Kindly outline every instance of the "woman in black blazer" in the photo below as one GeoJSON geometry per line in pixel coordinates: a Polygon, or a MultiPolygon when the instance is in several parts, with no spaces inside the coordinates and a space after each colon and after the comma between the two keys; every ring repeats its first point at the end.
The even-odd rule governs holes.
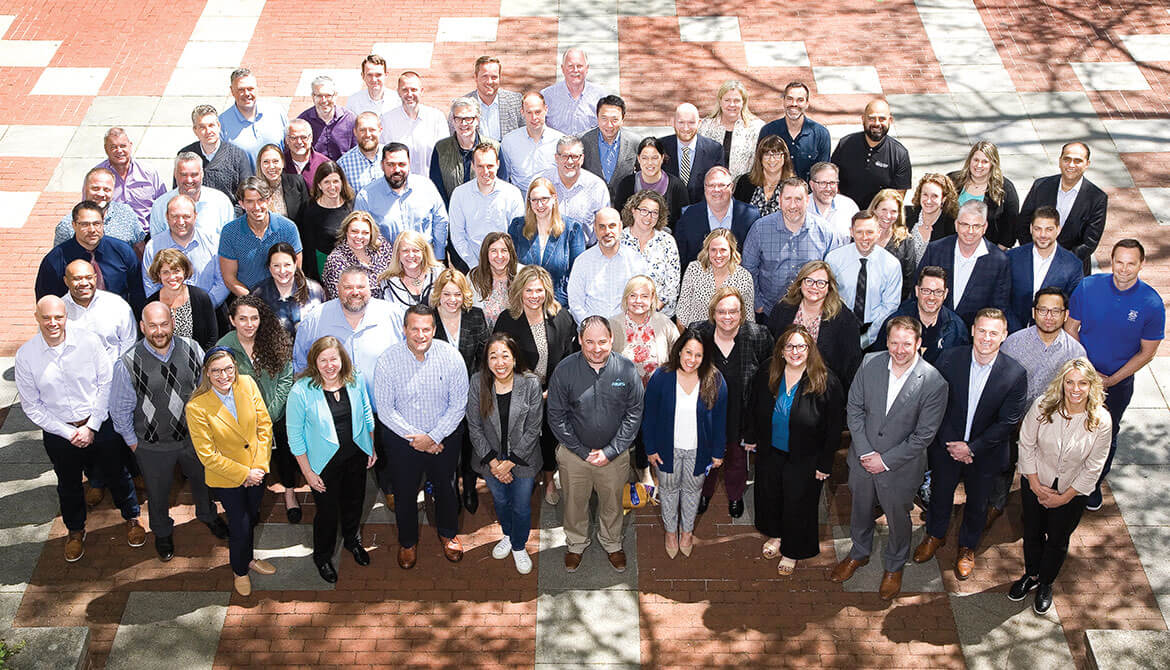
{"type": "Polygon", "coordinates": [[[838,379],[845,385],[851,382],[862,358],[860,346],[860,324],[855,315],[845,307],[838,294],[836,281],[828,264],[823,261],[811,261],[803,266],[785,295],[772,311],[768,325],[770,332],[776,337],[792,324],[802,325],[812,334],[821,358],[838,379]]]}
{"type": "Polygon", "coordinates": [[[770,363],[760,368],[753,381],[745,424],[745,447],[757,451],[755,490],[755,523],[757,530],[770,538],[763,546],[763,557],[770,559],[783,554],[777,570],[782,575],[792,575],[797,561],[815,557],[819,552],[819,503],[823,482],[830,476],[835,451],[840,446],[844,412],[844,394],[836,376],[826,367],[809,332],[800,325],[787,327],[777,340],[770,363]]]}
{"type": "Polygon", "coordinates": [[[618,184],[614,193],[614,208],[621,211],[628,199],[643,189],[654,190],[664,197],[667,203],[668,216],[667,225],[672,228],[681,215],[682,209],[690,203],[686,184],[678,177],[665,172],[662,167],[670,158],[666,153],[663,145],[656,137],[646,137],[639,143],[637,152],[636,171],[622,179],[618,184]]]}
{"type": "Polygon", "coordinates": [[[973,145],[961,169],[948,175],[958,192],[958,205],[972,199],[982,199],[988,208],[986,238],[1005,249],[1013,247],[1016,240],[1016,229],[1020,206],[1019,196],[1013,183],[1003,175],[997,146],[987,140],[980,140],[973,145]]]}
{"type": "MultiPolygon", "coordinates": [[[[516,343],[524,366],[535,373],[540,380],[542,390],[547,391],[548,381],[558,362],[574,350],[577,343],[575,325],[571,316],[555,299],[551,275],[540,265],[527,265],[520,269],[509,288],[509,308],[500,313],[493,332],[508,334],[516,343]]],[[[541,434],[541,442],[546,500],[555,505],[560,501],[551,475],[556,469],[555,450],[558,442],[547,424],[547,406],[541,434]]]]}
{"type": "MultiPolygon", "coordinates": [[[[455,269],[446,269],[439,274],[434,283],[429,302],[437,311],[435,338],[456,346],[464,360],[469,376],[479,368],[485,345],[490,333],[483,310],[472,306],[472,292],[470,283],[463,273],[455,269]]],[[[472,465],[472,449],[465,418],[460,424],[459,429],[463,439],[460,470],[462,474],[463,488],[462,501],[469,513],[474,514],[478,508],[478,497],[476,491],[477,474],[472,465]]]]}
{"type": "Polygon", "coordinates": [[[299,225],[299,219],[310,198],[304,179],[300,174],[284,173],[285,164],[282,150],[276,144],[266,144],[259,152],[256,159],[257,173],[274,192],[270,202],[270,211],[286,217],[299,225]]]}

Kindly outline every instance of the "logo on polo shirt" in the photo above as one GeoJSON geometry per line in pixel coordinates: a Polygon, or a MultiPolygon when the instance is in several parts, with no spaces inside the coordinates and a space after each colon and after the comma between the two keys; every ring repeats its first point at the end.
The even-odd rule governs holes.
{"type": "Polygon", "coordinates": [[[889,163],[885,163],[878,161],[874,160],[874,165],[880,168],[884,169],[890,167],[889,163]]]}
{"type": "Polygon", "coordinates": [[[611,382],[611,387],[618,388],[625,387],[626,385],[624,380],[619,379],[611,382]]]}
{"type": "Polygon", "coordinates": [[[1138,310],[1130,310],[1128,314],[1128,321],[1132,322],[1136,322],[1138,315],[1138,310]]]}

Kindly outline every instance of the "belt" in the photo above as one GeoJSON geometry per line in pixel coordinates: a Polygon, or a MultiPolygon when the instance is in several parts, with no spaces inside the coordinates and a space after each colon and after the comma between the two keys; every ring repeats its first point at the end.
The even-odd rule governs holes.
{"type": "Polygon", "coordinates": [[[71,426],[80,428],[86,425],[91,417],[87,417],[81,420],[70,422],[66,422],[71,426]]]}

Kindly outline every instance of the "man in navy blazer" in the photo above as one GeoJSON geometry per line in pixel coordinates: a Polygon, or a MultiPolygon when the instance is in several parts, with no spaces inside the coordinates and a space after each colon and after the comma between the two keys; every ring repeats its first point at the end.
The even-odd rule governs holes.
{"type": "Polygon", "coordinates": [[[130,305],[135,315],[139,314],[145,305],[145,296],[139,259],[132,247],[125,242],[104,235],[104,212],[95,202],[87,200],[76,205],[72,211],[74,236],[49,251],[40,264],[35,282],[35,294],[37,301],[47,295],[63,296],[69,291],[64,283],[65,267],[73,261],[80,259],[90,261],[100,273],[98,288],[118,295],[130,305]]]}
{"type": "Polygon", "coordinates": [[[955,490],[960,480],[964,483],[966,501],[959,533],[959,549],[954,570],[960,581],[969,578],[975,567],[974,549],[978,547],[986,521],[986,508],[994,477],[1008,467],[1010,439],[1026,408],[1027,374],[1024,368],[1007,354],[1001,354],[1000,347],[1007,334],[1007,319],[1003,311],[986,307],[978,312],[972,332],[973,345],[946,349],[935,364],[949,385],[947,410],[928,454],[931,476],[931,502],[927,510],[926,535],[912,557],[917,564],[929,561],[944,544],[952,510],[955,490]]]}
{"type": "Polygon", "coordinates": [[[1041,287],[1058,287],[1069,297],[1084,276],[1082,261],[1071,252],[1059,246],[1056,242],[1060,231],[1059,214],[1055,208],[1046,206],[1036,210],[1030,227],[1032,242],[1009,250],[1007,254],[1010,263],[1012,287],[1011,298],[1011,310],[1008,314],[1010,333],[1025,328],[1033,322],[1032,314],[1033,298],[1041,287]],[[1038,270],[1044,273],[1042,277],[1035,276],[1038,270]]]}
{"type": "MultiPolygon", "coordinates": [[[[1060,246],[1072,252],[1082,261],[1084,274],[1089,274],[1091,258],[1101,239],[1106,221],[1108,197],[1102,190],[1083,176],[1090,163],[1090,148],[1082,142],[1069,142],[1062,147],[1060,159],[1060,174],[1041,178],[1034,182],[1021,207],[1019,222],[1030,221],[1035,211],[1044,206],[1055,207],[1060,214],[1061,227],[1058,242],[1060,246]]],[[[1022,245],[1028,242],[1030,231],[1021,225],[1017,231],[1017,238],[1022,245]]]]}
{"type": "Polygon", "coordinates": [[[710,170],[704,182],[704,200],[687,207],[675,225],[674,235],[677,243],[681,267],[684,271],[690,262],[695,260],[707,235],[716,228],[730,228],[736,240],[741,253],[747,236],[754,222],[759,219],[759,211],[755,206],[733,199],[731,187],[732,179],[729,171],[720,165],[710,170]]]}
{"type": "Polygon", "coordinates": [[[948,291],[945,306],[955,311],[968,326],[972,326],[977,312],[984,307],[995,307],[1006,313],[1010,310],[1011,280],[1010,265],[1006,254],[993,243],[984,238],[987,228],[987,205],[982,201],[971,200],[961,206],[955,220],[957,233],[929,244],[919,265],[919,271],[928,266],[938,266],[946,270],[948,291]]]}
{"type": "Polygon", "coordinates": [[[699,113],[696,107],[689,103],[683,103],[676,108],[673,123],[676,134],[662,138],[664,149],[671,159],[664,163],[663,170],[670,174],[681,178],[680,169],[684,160],[684,150],[689,158],[690,167],[686,182],[689,198],[688,204],[695,204],[703,198],[704,182],[707,171],[717,165],[725,166],[722,144],[698,134],[699,113]]]}

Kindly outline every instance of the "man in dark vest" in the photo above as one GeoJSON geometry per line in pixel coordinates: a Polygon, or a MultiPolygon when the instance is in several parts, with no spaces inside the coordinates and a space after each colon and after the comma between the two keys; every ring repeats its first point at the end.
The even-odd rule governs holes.
{"type": "Polygon", "coordinates": [[[216,538],[227,539],[227,524],[219,517],[204,480],[204,469],[195,452],[188,433],[184,409],[187,401],[199,382],[204,353],[199,344],[188,338],[174,336],[174,323],[170,308],[160,302],[152,302],[144,308],[139,326],[144,337],[115,364],[110,395],[110,412],[115,428],[135,454],[143,475],[151,503],[149,507],[150,526],[155,535],[155,546],[161,560],[168,561],[174,556],[173,526],[168,503],[175,465],[179,465],[190,484],[198,519],[207,525],[216,538]]]}
{"type": "MultiPolygon", "coordinates": [[[[472,98],[456,98],[451,104],[449,120],[454,132],[451,136],[439,140],[435,145],[431,158],[429,176],[441,195],[445,205],[449,205],[451,196],[456,187],[475,178],[472,162],[475,148],[483,141],[492,142],[498,146],[498,142],[486,136],[481,137],[479,130],[480,110],[478,103],[472,98]]],[[[501,179],[507,181],[508,173],[501,156],[500,165],[497,176],[501,179]]]]}

